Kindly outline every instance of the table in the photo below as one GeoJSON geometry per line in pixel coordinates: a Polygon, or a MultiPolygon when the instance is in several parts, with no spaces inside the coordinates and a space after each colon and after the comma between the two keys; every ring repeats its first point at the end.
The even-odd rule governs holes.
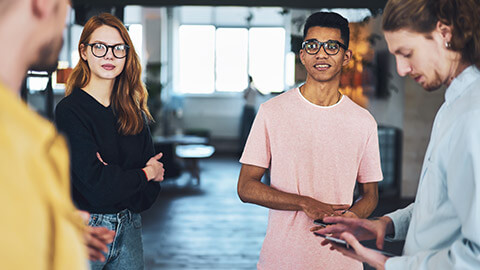
{"type": "Polygon", "coordinates": [[[198,186],[200,183],[200,169],[198,163],[200,159],[207,158],[211,157],[215,151],[215,149],[213,146],[201,144],[189,144],[187,145],[177,145],[175,150],[176,156],[184,160],[185,160],[186,169],[190,173],[191,177],[196,179],[198,186]]]}
{"type": "Polygon", "coordinates": [[[153,137],[153,141],[154,143],[165,144],[171,143],[172,144],[184,144],[188,145],[195,144],[206,144],[208,141],[208,139],[204,137],[197,136],[191,135],[172,135],[170,136],[155,136],[153,137]]]}

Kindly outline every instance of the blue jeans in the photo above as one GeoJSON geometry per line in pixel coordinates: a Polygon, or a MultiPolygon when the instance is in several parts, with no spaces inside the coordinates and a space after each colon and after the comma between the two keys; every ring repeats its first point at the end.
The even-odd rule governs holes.
{"type": "Polygon", "coordinates": [[[144,265],[141,223],[141,216],[126,209],[116,214],[91,214],[89,226],[98,227],[105,227],[116,232],[115,238],[112,243],[108,245],[109,252],[104,254],[106,259],[104,262],[98,261],[90,261],[91,270],[110,269],[123,269],[127,270],[134,269],[144,269],[144,265]]]}

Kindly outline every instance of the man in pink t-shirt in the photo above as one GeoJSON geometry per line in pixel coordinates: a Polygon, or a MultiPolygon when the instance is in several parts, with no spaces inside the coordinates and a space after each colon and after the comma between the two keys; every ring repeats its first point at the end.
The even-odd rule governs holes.
{"type": "Polygon", "coordinates": [[[310,230],[313,225],[313,220],[333,215],[366,218],[372,213],[378,202],[377,182],[382,180],[378,145],[377,124],[369,112],[357,105],[338,91],[342,66],[348,65],[353,53],[348,49],[349,35],[348,20],[335,13],[318,12],[312,15],[307,20],[304,30],[304,40],[300,54],[301,60],[307,71],[307,80],[302,86],[288,91],[262,104],[255,120],[240,161],[243,165],[239,176],[238,193],[242,201],[256,204],[270,208],[268,226],[257,269],[362,269],[362,264],[320,245],[322,239],[315,236],[310,230]],[[267,168],[271,170],[271,185],[267,186],[260,181],[267,168]],[[356,181],[358,182],[360,194],[358,201],[353,202],[353,193],[356,181]]]}

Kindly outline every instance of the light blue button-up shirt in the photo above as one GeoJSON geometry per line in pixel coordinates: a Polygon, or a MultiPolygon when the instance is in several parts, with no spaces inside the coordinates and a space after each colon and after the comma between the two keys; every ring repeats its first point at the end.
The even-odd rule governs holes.
{"type": "Polygon", "coordinates": [[[480,71],[474,66],[470,66],[452,81],[445,94],[445,101],[436,115],[429,144],[423,165],[415,202],[404,209],[399,210],[387,215],[393,220],[396,239],[405,239],[404,256],[387,259],[386,269],[396,269],[400,270],[413,269],[480,269],[480,71]]]}

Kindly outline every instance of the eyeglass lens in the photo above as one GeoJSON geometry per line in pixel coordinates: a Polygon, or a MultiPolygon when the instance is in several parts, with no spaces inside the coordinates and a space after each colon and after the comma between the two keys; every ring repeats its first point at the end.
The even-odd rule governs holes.
{"type": "Polygon", "coordinates": [[[338,53],[340,47],[339,44],[334,41],[321,42],[314,40],[310,40],[305,43],[305,49],[308,54],[314,54],[318,53],[321,47],[323,47],[325,51],[328,55],[334,55],[338,53]]]}
{"type": "Polygon", "coordinates": [[[123,58],[126,56],[127,52],[127,46],[123,44],[121,44],[113,46],[108,46],[104,44],[100,43],[94,43],[96,44],[92,44],[92,53],[97,57],[103,57],[107,54],[108,48],[112,48],[113,55],[117,58],[123,58]]]}

